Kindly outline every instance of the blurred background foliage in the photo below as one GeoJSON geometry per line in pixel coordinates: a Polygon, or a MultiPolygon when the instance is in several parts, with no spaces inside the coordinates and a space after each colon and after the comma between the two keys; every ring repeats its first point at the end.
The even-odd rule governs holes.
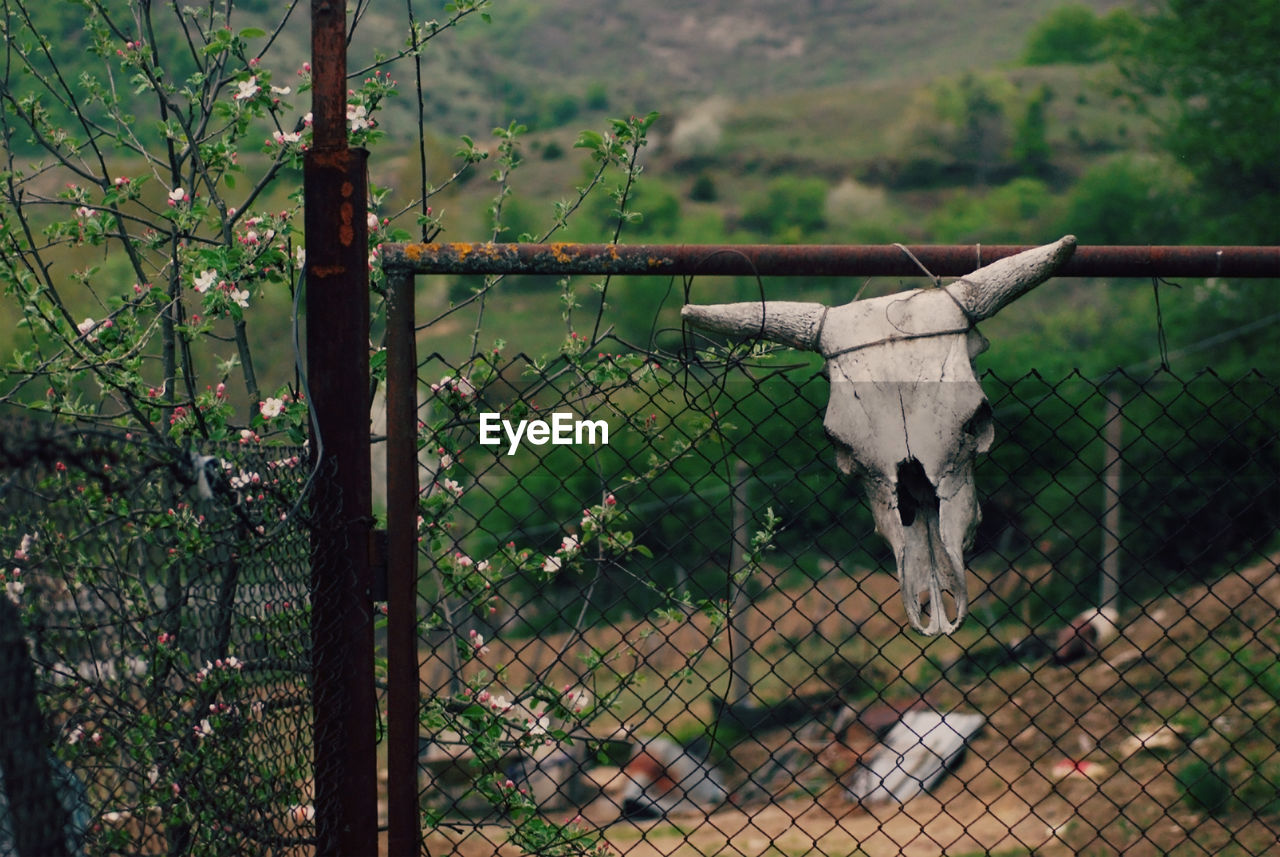
{"type": "MultiPolygon", "coordinates": [[[[930,3],[914,0],[780,4],[759,0],[714,0],[680,12],[654,1],[603,7],[577,0],[502,4],[491,27],[468,27],[427,56],[425,155],[431,175],[448,175],[455,136],[515,120],[527,126],[498,229],[502,241],[537,235],[551,222],[553,203],[570,195],[592,168],[573,146],[578,130],[617,116],[660,109],[622,242],[1042,243],[1070,231],[1084,244],[1278,243],[1280,207],[1280,6],[1271,0],[1123,2],[930,3]]],[[[1254,394],[1273,404],[1263,380],[1235,381],[1280,366],[1277,282],[1215,279],[1157,284],[1140,281],[1055,280],[983,326],[993,346],[979,361],[1005,432],[980,478],[995,481],[979,548],[1063,565],[1075,580],[1094,573],[1099,501],[1062,480],[1058,452],[1100,462],[1101,389],[1118,366],[1136,479],[1124,489],[1135,565],[1155,581],[1187,566],[1209,575],[1243,546],[1276,530],[1276,441],[1255,423],[1210,448],[1175,440],[1191,431],[1213,435],[1218,417],[1248,416],[1254,394]],[[1252,492],[1216,499],[1193,520],[1167,521],[1179,495],[1212,496],[1218,475],[1245,472],[1252,492]],[[1170,371],[1205,396],[1188,395],[1162,372],[1158,319],[1167,338],[1170,371]],[[1242,393],[1223,397],[1198,372],[1206,366],[1242,393]],[[1222,515],[1244,508],[1238,528],[1224,528],[1222,515]]],[[[815,576],[829,563],[866,566],[886,559],[856,488],[835,474],[820,424],[827,388],[813,359],[787,352],[761,378],[672,378],[694,392],[632,403],[674,435],[719,409],[732,425],[718,447],[685,459],[627,499],[632,505],[690,503],[689,519],[728,529],[726,451],[749,462],[758,479],[751,505],[776,505],[784,517],[782,541],[815,576]]],[[[617,424],[610,447],[589,461],[517,457],[507,473],[476,467],[475,515],[493,539],[519,535],[554,547],[560,522],[570,520],[647,455],[652,436],[617,424]],[[570,490],[537,474],[542,466],[570,477],[570,490]]],[[[812,278],[667,281],[621,277],[609,283],[605,316],[621,351],[636,346],[681,351],[681,303],[778,298],[837,302],[923,285],[919,279],[860,282],[812,278]]],[[[484,321],[483,338],[507,343],[507,353],[552,354],[563,338],[561,286],[548,277],[504,281],[484,321]]],[[[379,214],[395,214],[415,190],[417,118],[409,67],[393,70],[405,84],[380,116],[387,137],[372,167],[376,183],[389,189],[379,214]]],[[[443,240],[485,240],[496,227],[485,213],[496,190],[483,164],[436,206],[445,211],[443,240]]],[[[647,533],[664,567],[629,571],[709,596],[723,585],[723,556],[673,565],[682,533],[647,533]]],[[[263,335],[258,359],[269,382],[290,377],[288,294],[263,296],[274,320],[255,321],[263,335]]],[[[458,314],[423,330],[418,348],[447,370],[471,351],[469,320],[458,314]]],[[[570,222],[565,240],[610,241],[616,224],[615,201],[597,193],[570,222]]],[[[419,318],[430,318],[479,285],[462,277],[419,282],[419,318]]],[[[59,261],[69,269],[99,266],[101,279],[129,277],[121,262],[85,248],[59,261]]],[[[362,27],[393,42],[403,37],[402,10],[368,9],[362,27]]],[[[76,46],[80,27],[51,4],[30,7],[43,25],[76,46]]],[[[309,48],[304,28],[282,37],[278,49],[300,67],[309,48]]],[[[569,286],[585,313],[598,307],[602,290],[584,280],[569,286]]],[[[643,609],[654,603],[634,587],[616,586],[627,595],[615,609],[643,609]]],[[[99,60],[72,50],[68,80],[99,60]]],[[[237,4],[248,15],[272,12],[264,0],[237,4]]],[[[11,151],[34,152],[28,140],[9,136],[11,151]]],[[[138,134],[160,135],[154,123],[140,116],[138,134]]],[[[292,67],[276,67],[277,83],[289,83],[292,67]]]]}

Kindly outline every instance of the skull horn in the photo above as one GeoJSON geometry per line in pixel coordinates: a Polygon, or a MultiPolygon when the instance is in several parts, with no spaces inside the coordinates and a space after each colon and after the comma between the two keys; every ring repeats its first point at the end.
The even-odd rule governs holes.
{"type": "Polygon", "coordinates": [[[973,273],[947,286],[947,290],[964,309],[971,321],[976,322],[988,319],[1006,305],[1048,279],[1072,254],[1076,245],[1076,236],[1068,235],[1053,243],[1021,252],[980,268],[973,273]]]}
{"type": "Polygon", "coordinates": [[[822,316],[826,308],[817,303],[782,301],[709,305],[685,305],[682,310],[682,317],[695,327],[736,336],[758,336],[767,340],[803,350],[817,350],[822,316]]]}

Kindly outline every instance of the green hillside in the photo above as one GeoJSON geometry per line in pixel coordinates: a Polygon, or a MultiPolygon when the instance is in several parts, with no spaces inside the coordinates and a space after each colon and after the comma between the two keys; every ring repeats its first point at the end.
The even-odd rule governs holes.
{"type": "MultiPolygon", "coordinates": [[[[608,117],[659,111],[628,208],[638,215],[620,234],[624,242],[1039,242],[1073,231],[1083,243],[1170,243],[1220,239],[1214,224],[1196,216],[1191,171],[1170,155],[1153,122],[1165,102],[1133,99],[1109,51],[1114,37],[1134,21],[1126,4],[1102,0],[1064,5],[1058,1],[925,3],[920,0],[749,0],[601,5],[583,0],[493,2],[488,25],[474,16],[428,42],[421,64],[423,124],[419,127],[414,64],[406,58],[387,64],[399,91],[379,104],[370,178],[388,191],[378,210],[415,235],[410,206],[419,189],[419,132],[430,186],[455,171],[459,135],[467,134],[494,157],[473,167],[430,202],[444,227],[440,240],[486,240],[496,233],[488,211],[499,188],[490,178],[498,147],[489,130],[515,121],[529,130],[518,138],[519,166],[509,174],[497,235],[504,241],[547,234],[556,201],[571,198],[592,170],[589,155],[573,146],[582,128],[606,129],[608,117]]],[[[555,349],[558,325],[527,326],[522,317],[558,317],[560,295],[551,282],[513,279],[499,287],[508,305],[487,315],[485,336],[534,353],[555,349]]],[[[621,334],[643,342],[653,327],[673,324],[680,290],[637,280],[611,286],[612,314],[621,334]]],[[[403,7],[364,3],[354,21],[349,67],[355,75],[403,45],[408,22],[403,7]]],[[[57,4],[32,7],[33,22],[74,48],[58,55],[68,81],[102,68],[57,4]]],[[[271,46],[272,84],[295,85],[309,51],[305,9],[299,10],[271,46]]],[[[615,231],[614,202],[598,191],[556,238],[606,241],[615,231]]],[[[274,381],[288,378],[287,296],[263,295],[278,311],[262,352],[274,381]]],[[[424,346],[457,358],[470,350],[471,315],[458,314],[424,331],[424,346]]],[[[1141,317],[1106,316],[1073,339],[1113,347],[1104,320],[1144,330],[1152,325],[1149,301],[1116,299],[1141,317]]],[[[421,284],[426,317],[468,294],[475,284],[446,280],[421,284]]],[[[817,282],[765,283],[767,290],[839,300],[863,284],[817,282]]],[[[256,0],[235,5],[234,28],[267,25],[282,12],[273,4],[256,0]]],[[[109,279],[123,260],[78,247],[57,262],[77,269],[96,264],[109,279]]],[[[1144,349],[1087,350],[1101,364],[1150,357],[1152,338],[1143,336],[1144,349]]],[[[1040,311],[1047,324],[1087,321],[1059,296],[1040,311]]],[[[182,55],[179,31],[154,34],[177,67],[182,55]]],[[[282,206],[301,177],[295,170],[264,199],[282,206]]],[[[138,134],[158,133],[154,106],[138,103],[138,134]]],[[[1107,295],[1105,285],[1076,283],[1059,287],[1054,295],[1107,295]]],[[[755,296],[756,283],[715,284],[718,296],[755,296]]],[[[112,171],[139,173],[138,158],[115,151],[112,171]]],[[[1231,319],[1256,313],[1242,297],[1224,311],[1231,319]]],[[[431,14],[447,21],[447,3],[415,11],[419,25],[431,14]]],[[[240,166],[251,175],[263,154],[246,148],[240,166]]],[[[299,118],[308,105],[306,93],[286,97],[299,118]]],[[[8,145],[25,158],[28,141],[14,132],[8,145]]],[[[576,287],[589,310],[594,292],[585,280],[576,287]]],[[[52,196],[62,180],[51,171],[42,192],[52,196]]],[[[898,282],[876,282],[868,293],[901,288],[898,282]]],[[[29,83],[15,76],[7,82],[20,92],[29,83]]],[[[1197,305],[1187,316],[1205,318],[1197,305]]]]}

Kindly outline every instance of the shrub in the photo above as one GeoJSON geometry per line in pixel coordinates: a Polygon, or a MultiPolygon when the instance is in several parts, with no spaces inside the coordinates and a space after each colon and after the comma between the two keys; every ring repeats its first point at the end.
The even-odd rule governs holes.
{"type": "Polygon", "coordinates": [[[1210,764],[1199,757],[1183,766],[1174,774],[1182,792],[1182,800],[1187,807],[1212,817],[1220,815],[1229,807],[1233,794],[1233,789],[1226,777],[1221,761],[1210,764]]]}
{"type": "Polygon", "coordinates": [[[1070,192],[1062,227],[1078,236],[1082,243],[1113,244],[1177,244],[1187,233],[1190,199],[1186,192],[1187,180],[1174,164],[1158,158],[1123,155],[1103,162],[1089,169],[1070,192]]]}
{"type": "Polygon", "coordinates": [[[692,185],[689,196],[691,200],[702,202],[714,202],[718,197],[718,192],[713,178],[707,172],[701,172],[695,179],[692,185]]]}
{"type": "Polygon", "coordinates": [[[773,180],[764,192],[755,194],[746,201],[740,220],[741,226],[764,237],[787,241],[797,241],[821,231],[827,224],[825,213],[828,186],[821,179],[784,177],[773,180]]]}
{"type": "Polygon", "coordinates": [[[1082,64],[1093,63],[1103,58],[1106,28],[1093,10],[1082,4],[1070,4],[1057,8],[1038,24],[1029,37],[1022,61],[1027,65],[1045,65],[1063,63],[1082,64]]]}

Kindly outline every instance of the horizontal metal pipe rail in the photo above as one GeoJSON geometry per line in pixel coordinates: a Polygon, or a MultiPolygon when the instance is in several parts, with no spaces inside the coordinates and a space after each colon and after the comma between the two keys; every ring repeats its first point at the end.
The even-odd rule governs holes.
{"type": "MultiPolygon", "coordinates": [[[[637,275],[702,276],[909,276],[923,274],[913,257],[934,276],[963,276],[981,266],[1030,248],[1025,245],[722,245],[629,245],[554,243],[547,244],[454,242],[435,244],[387,244],[381,250],[383,268],[416,274],[637,275]]],[[[1056,276],[1095,277],[1205,277],[1280,278],[1280,246],[1094,246],[1080,246],[1056,276]]]]}

